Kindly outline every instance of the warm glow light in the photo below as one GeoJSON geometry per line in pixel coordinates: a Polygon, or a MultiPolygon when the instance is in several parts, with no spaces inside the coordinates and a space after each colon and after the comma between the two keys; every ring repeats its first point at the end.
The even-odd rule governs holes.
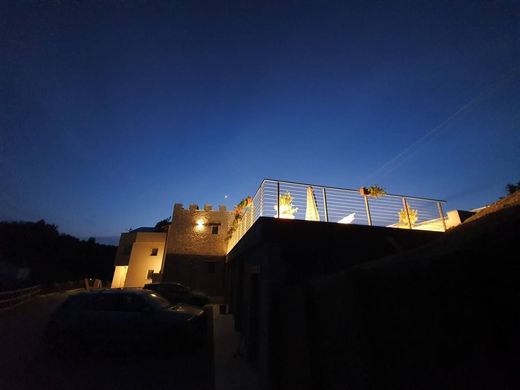
{"type": "Polygon", "coordinates": [[[204,220],[202,219],[200,219],[196,221],[196,226],[197,230],[201,231],[202,229],[203,231],[204,225],[204,220]]]}

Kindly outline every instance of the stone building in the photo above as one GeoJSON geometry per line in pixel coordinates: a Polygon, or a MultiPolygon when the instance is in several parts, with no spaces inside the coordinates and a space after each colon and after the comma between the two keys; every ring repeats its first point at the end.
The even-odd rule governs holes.
{"type": "Polygon", "coordinates": [[[174,281],[182,283],[213,296],[224,296],[224,273],[228,231],[233,217],[233,212],[227,211],[226,206],[219,206],[218,210],[213,210],[212,206],[206,204],[202,210],[195,204],[190,205],[188,209],[184,208],[182,204],[175,204],[173,211],[171,223],[161,229],[147,228],[139,228],[126,233],[122,233],[116,257],[112,287],[141,287],[145,284],[154,281],[174,281]]]}

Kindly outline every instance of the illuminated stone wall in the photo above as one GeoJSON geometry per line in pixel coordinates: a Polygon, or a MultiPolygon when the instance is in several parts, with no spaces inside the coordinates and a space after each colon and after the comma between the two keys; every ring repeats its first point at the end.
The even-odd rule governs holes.
{"type": "Polygon", "coordinates": [[[172,217],[172,222],[169,226],[167,232],[150,232],[136,231],[121,234],[120,242],[116,256],[113,287],[141,287],[145,284],[152,282],[150,273],[162,273],[162,281],[169,282],[180,282],[205,292],[210,295],[223,295],[225,263],[229,228],[234,216],[233,211],[228,211],[224,205],[214,210],[209,204],[200,209],[196,204],[191,205],[186,209],[180,204],[175,204],[172,217]],[[157,253],[151,254],[155,248],[157,253]]]}
{"type": "Polygon", "coordinates": [[[175,204],[171,224],[169,228],[166,246],[166,253],[162,271],[163,281],[180,282],[213,296],[224,296],[224,288],[225,256],[227,251],[228,231],[234,216],[232,211],[227,211],[226,206],[221,206],[215,211],[209,204],[200,209],[196,204],[190,205],[187,210],[180,204],[175,204]]]}
{"type": "Polygon", "coordinates": [[[167,254],[199,255],[216,256],[225,256],[227,251],[227,240],[228,232],[233,216],[233,212],[227,210],[225,206],[219,206],[219,210],[213,210],[211,206],[207,205],[200,210],[197,205],[192,205],[187,209],[183,208],[183,204],[175,204],[173,212],[172,221],[169,230],[167,244],[167,254]]]}

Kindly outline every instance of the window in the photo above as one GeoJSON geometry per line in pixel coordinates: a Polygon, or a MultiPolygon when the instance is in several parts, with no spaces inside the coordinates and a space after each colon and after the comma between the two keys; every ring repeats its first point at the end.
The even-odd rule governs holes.
{"type": "Polygon", "coordinates": [[[212,234],[218,234],[218,225],[213,225],[212,228],[212,234]]]}
{"type": "Polygon", "coordinates": [[[154,272],[154,270],[152,269],[150,270],[148,270],[147,277],[147,279],[152,279],[154,272]]]}
{"type": "Polygon", "coordinates": [[[114,294],[100,294],[88,304],[87,309],[91,310],[102,311],[118,311],[120,307],[122,302],[122,298],[118,295],[114,294]]]}
{"type": "Polygon", "coordinates": [[[158,254],[158,248],[152,248],[150,256],[157,256],[158,254]]]}
{"type": "Polygon", "coordinates": [[[115,294],[99,294],[89,305],[87,309],[96,311],[129,312],[139,312],[145,310],[148,305],[146,301],[141,297],[130,294],[119,293],[115,294]]]}
{"type": "Polygon", "coordinates": [[[215,262],[207,262],[207,265],[208,273],[213,274],[215,273],[215,262]]]}
{"type": "Polygon", "coordinates": [[[119,307],[119,311],[132,312],[140,312],[145,310],[147,306],[147,302],[146,302],[140,297],[129,295],[125,295],[127,296],[121,297],[123,298],[121,302],[119,307]]]}

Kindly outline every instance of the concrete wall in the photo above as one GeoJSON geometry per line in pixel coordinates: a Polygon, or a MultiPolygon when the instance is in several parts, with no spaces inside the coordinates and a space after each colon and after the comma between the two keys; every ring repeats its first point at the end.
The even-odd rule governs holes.
{"type": "Polygon", "coordinates": [[[116,266],[127,266],[129,263],[132,246],[136,238],[137,232],[129,232],[127,233],[121,233],[120,239],[117,250],[116,254],[115,263],[116,266]]]}
{"type": "Polygon", "coordinates": [[[464,222],[464,221],[470,217],[475,214],[474,212],[461,210],[451,210],[447,212],[446,224],[446,228],[449,229],[459,225],[464,222]]]}
{"type": "Polygon", "coordinates": [[[111,284],[111,288],[120,288],[124,287],[125,282],[128,269],[128,266],[115,266],[115,269],[112,282],[111,284]]]}
{"type": "MultiPolygon", "coordinates": [[[[305,283],[313,277],[330,274],[351,268],[356,265],[422,245],[441,235],[443,233],[377,227],[291,220],[281,220],[269,218],[260,218],[228,255],[227,260],[227,299],[230,304],[235,320],[236,329],[244,335],[248,349],[249,358],[257,368],[260,376],[265,382],[262,388],[275,388],[280,382],[281,357],[283,353],[279,347],[284,336],[280,326],[282,317],[287,315],[286,310],[293,310],[289,307],[282,308],[282,292],[289,288],[305,283]]],[[[305,378],[301,376],[299,381],[304,382],[305,378]]]]}
{"type": "Polygon", "coordinates": [[[166,237],[166,233],[158,232],[148,233],[140,232],[136,234],[136,239],[133,244],[128,266],[128,270],[124,286],[127,287],[142,287],[147,283],[152,281],[148,276],[149,271],[153,270],[155,274],[160,272],[163,260],[166,237]],[[157,253],[153,255],[155,248],[157,253]]]}
{"type": "Polygon", "coordinates": [[[261,221],[251,229],[230,255],[228,262],[228,281],[232,284],[229,295],[237,329],[244,335],[247,345],[251,344],[250,269],[260,271],[260,293],[263,297],[256,311],[262,317],[258,323],[267,330],[259,332],[256,365],[265,382],[262,387],[272,389],[452,389],[520,389],[517,363],[520,349],[518,291],[520,268],[518,260],[518,233],[520,229],[520,206],[508,208],[442,234],[397,229],[358,227],[342,229],[298,225],[297,221],[261,221]],[[397,253],[381,259],[380,253],[397,253]]]}
{"type": "Polygon", "coordinates": [[[280,388],[315,389],[313,388],[366,390],[373,389],[500,389],[518,388],[520,381],[516,365],[520,343],[516,330],[520,324],[516,299],[516,287],[520,279],[520,269],[512,250],[516,243],[504,243],[505,249],[490,246],[464,250],[445,255],[421,259],[366,263],[341,273],[317,278],[304,284],[296,291],[286,290],[282,295],[282,312],[287,313],[280,324],[281,332],[277,366],[283,368],[278,377],[280,388]]]}

